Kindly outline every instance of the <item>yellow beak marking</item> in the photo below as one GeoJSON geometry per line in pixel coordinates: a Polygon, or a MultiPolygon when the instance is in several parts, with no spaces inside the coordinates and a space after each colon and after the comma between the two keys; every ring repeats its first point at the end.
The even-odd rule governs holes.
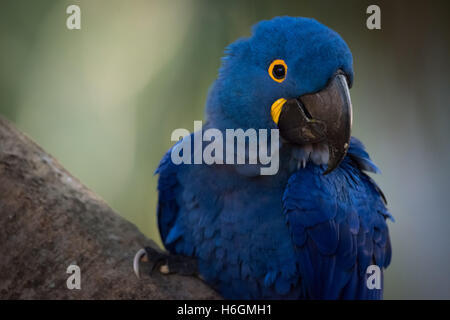
{"type": "Polygon", "coordinates": [[[271,107],[271,116],[273,120],[277,125],[278,123],[281,112],[283,106],[287,100],[283,98],[280,98],[273,103],[271,107]]]}

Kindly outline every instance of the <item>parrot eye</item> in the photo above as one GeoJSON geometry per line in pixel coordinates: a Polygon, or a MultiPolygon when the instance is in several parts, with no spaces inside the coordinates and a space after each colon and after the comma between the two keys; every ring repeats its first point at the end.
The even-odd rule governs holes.
{"type": "Polygon", "coordinates": [[[287,71],[287,66],[284,60],[278,59],[272,62],[269,67],[268,72],[271,78],[275,81],[280,83],[284,81],[286,77],[287,71]]]}

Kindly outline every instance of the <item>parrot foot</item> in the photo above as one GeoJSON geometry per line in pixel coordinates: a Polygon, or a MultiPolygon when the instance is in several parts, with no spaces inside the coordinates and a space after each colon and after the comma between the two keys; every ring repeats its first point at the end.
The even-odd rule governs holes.
{"type": "Polygon", "coordinates": [[[165,253],[150,247],[145,247],[137,252],[134,258],[133,267],[135,273],[138,278],[140,278],[140,262],[148,262],[150,267],[150,276],[157,268],[161,274],[198,275],[197,263],[196,259],[187,256],[177,255],[172,255],[165,253]]]}

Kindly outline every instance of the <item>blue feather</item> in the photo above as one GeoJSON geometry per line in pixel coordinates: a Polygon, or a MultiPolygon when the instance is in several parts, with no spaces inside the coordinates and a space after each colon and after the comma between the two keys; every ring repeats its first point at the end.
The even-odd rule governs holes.
{"type": "MultiPolygon", "coordinates": [[[[347,155],[339,167],[327,175],[323,175],[325,168],[308,161],[305,168],[298,169],[293,160],[300,152],[287,143],[280,146],[280,168],[275,176],[256,176],[253,166],[172,164],[170,149],[163,158],[155,173],[159,175],[158,186],[158,225],[164,245],[171,253],[197,257],[200,272],[206,281],[226,298],[239,299],[318,299],[381,299],[383,290],[368,290],[366,270],[371,263],[386,268],[391,261],[391,247],[386,220],[391,217],[381,190],[365,172],[379,172],[360,141],[352,137],[347,155]]],[[[338,34],[312,19],[283,17],[259,23],[250,38],[242,39],[229,46],[217,78],[208,97],[206,113],[208,120],[205,128],[217,128],[223,132],[228,128],[275,128],[268,106],[280,97],[295,97],[321,89],[336,70],[341,69],[353,79],[352,58],[349,48],[338,34]],[[283,58],[289,66],[288,76],[282,87],[267,76],[267,66],[274,58],[283,58]]]]}

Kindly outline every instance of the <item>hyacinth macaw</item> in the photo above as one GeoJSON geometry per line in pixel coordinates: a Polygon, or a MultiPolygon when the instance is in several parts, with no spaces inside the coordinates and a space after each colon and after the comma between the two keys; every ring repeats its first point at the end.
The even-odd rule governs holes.
{"type": "Polygon", "coordinates": [[[276,175],[261,175],[249,165],[197,164],[174,164],[171,158],[171,150],[164,156],[157,170],[159,196],[157,213],[160,233],[165,247],[172,255],[195,257],[201,277],[224,297],[234,299],[382,299],[382,289],[369,289],[366,282],[368,275],[365,271],[369,265],[378,265],[382,270],[390,264],[391,248],[386,220],[390,217],[382,192],[365,172],[379,172],[361,142],[350,136],[351,118],[351,103],[348,91],[353,81],[352,55],[346,43],[337,33],[315,20],[306,18],[278,17],[256,24],[250,37],[237,40],[227,48],[218,77],[211,87],[206,105],[206,121],[204,128],[216,128],[223,131],[228,128],[278,128],[280,134],[279,169],[276,175]]]}

